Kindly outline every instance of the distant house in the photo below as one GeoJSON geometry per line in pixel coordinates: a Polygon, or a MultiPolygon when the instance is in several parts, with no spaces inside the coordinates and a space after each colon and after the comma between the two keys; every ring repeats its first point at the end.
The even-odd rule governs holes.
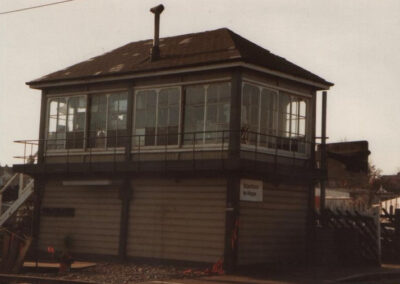
{"type": "Polygon", "coordinates": [[[380,178],[381,189],[377,192],[380,198],[382,208],[383,208],[389,213],[394,214],[396,209],[400,209],[400,172],[395,175],[382,175],[380,178]]]}
{"type": "Polygon", "coordinates": [[[313,186],[316,175],[314,157],[317,91],[329,89],[333,84],[249,41],[228,29],[223,29],[130,43],[104,54],[27,83],[32,88],[42,90],[42,99],[38,159],[36,164],[14,165],[15,170],[35,177],[36,211],[35,234],[38,250],[45,251],[48,246],[61,247],[63,238],[68,235],[74,239],[73,255],[87,257],[111,257],[123,259],[157,259],[213,263],[223,258],[227,268],[262,263],[303,262],[305,257],[308,210],[313,206],[313,186]]]}

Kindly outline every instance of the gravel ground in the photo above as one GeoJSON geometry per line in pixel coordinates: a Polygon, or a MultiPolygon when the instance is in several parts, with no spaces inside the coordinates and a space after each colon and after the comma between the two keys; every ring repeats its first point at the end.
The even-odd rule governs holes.
{"type": "Polygon", "coordinates": [[[22,275],[31,276],[48,277],[72,280],[78,280],[87,281],[104,284],[124,284],[137,283],[155,280],[163,280],[189,278],[206,275],[203,269],[198,269],[190,267],[181,267],[162,265],[150,265],[129,263],[127,264],[105,263],[99,263],[94,267],[88,268],[70,272],[65,274],[58,274],[57,272],[37,273],[25,273],[22,275]]]}

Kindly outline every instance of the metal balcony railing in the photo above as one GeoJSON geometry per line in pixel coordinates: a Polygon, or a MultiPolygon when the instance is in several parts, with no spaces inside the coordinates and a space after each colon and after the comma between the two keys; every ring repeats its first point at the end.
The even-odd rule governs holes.
{"type": "Polygon", "coordinates": [[[240,157],[244,154],[244,158],[256,161],[266,156],[273,157],[272,162],[277,163],[279,158],[282,157],[293,162],[298,159],[307,160],[314,148],[313,142],[307,140],[303,137],[284,137],[248,131],[233,131],[229,130],[176,133],[177,132],[152,134],[151,130],[145,129],[149,134],[136,134],[131,136],[125,135],[123,131],[89,133],[88,135],[78,134],[71,134],[61,138],[50,138],[42,140],[15,141],[24,145],[24,155],[19,157],[23,159],[24,163],[37,163],[36,154],[40,144],[43,148],[44,163],[50,163],[52,158],[57,157],[57,163],[93,163],[99,160],[98,156],[108,157],[101,161],[113,162],[126,161],[126,157],[130,157],[130,161],[139,162],[148,160],[150,153],[153,161],[194,160],[208,159],[219,160],[226,160],[228,156],[230,137],[235,137],[240,140],[240,157]],[[75,159],[80,156],[84,156],[84,159],[75,159]]]}

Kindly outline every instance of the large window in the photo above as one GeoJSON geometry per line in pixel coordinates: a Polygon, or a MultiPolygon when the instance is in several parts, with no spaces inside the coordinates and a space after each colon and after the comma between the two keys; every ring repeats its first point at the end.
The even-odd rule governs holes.
{"type": "Polygon", "coordinates": [[[180,96],[180,88],[176,87],[168,88],[141,90],[136,92],[135,109],[134,140],[133,138],[134,145],[140,146],[178,145],[179,139],[180,96]]]}
{"type": "Polygon", "coordinates": [[[89,133],[89,147],[94,148],[121,147],[125,146],[128,138],[127,136],[127,93],[115,93],[111,94],[105,94],[93,95],[91,99],[89,133]]]}
{"type": "Polygon", "coordinates": [[[282,150],[305,153],[306,151],[307,109],[308,100],[304,98],[247,83],[243,84],[242,105],[242,126],[241,143],[282,150]]]}
{"type": "Polygon", "coordinates": [[[47,149],[72,149],[83,148],[84,144],[84,136],[86,112],[86,96],[73,96],[75,97],[53,98],[49,100],[49,114],[47,140],[47,149]]]}
{"type": "Polygon", "coordinates": [[[210,144],[221,143],[225,138],[227,142],[230,116],[230,83],[219,83],[217,84],[190,86],[186,88],[185,103],[184,137],[184,144],[210,144]]]}

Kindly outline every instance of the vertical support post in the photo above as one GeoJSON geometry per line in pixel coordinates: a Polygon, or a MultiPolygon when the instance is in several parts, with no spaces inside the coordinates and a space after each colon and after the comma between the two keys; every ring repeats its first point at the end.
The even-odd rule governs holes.
{"type": "Polygon", "coordinates": [[[133,125],[134,105],[134,87],[130,86],[128,90],[127,107],[127,133],[125,149],[125,158],[128,163],[131,159],[132,140],[133,130],[133,125]]]}
{"type": "Polygon", "coordinates": [[[395,214],[394,218],[395,222],[395,234],[396,240],[400,240],[400,209],[395,209],[395,214]]]}
{"type": "Polygon", "coordinates": [[[226,215],[225,232],[225,239],[224,262],[224,268],[229,274],[235,271],[237,265],[238,243],[238,238],[239,228],[238,224],[239,218],[239,209],[240,181],[240,177],[236,174],[232,174],[228,176],[227,183],[226,215]]]}
{"type": "Polygon", "coordinates": [[[38,261],[39,255],[39,244],[40,222],[40,215],[41,207],[43,192],[44,192],[45,180],[41,177],[35,176],[34,179],[34,190],[33,194],[34,204],[33,214],[32,227],[32,242],[34,253],[34,258],[37,264],[38,261]]]}
{"type": "Polygon", "coordinates": [[[38,164],[42,164],[44,161],[44,155],[45,149],[44,149],[46,144],[45,141],[46,124],[47,106],[47,100],[46,91],[44,90],[42,91],[41,100],[40,120],[39,131],[38,156],[37,159],[38,164]]]}
{"type": "Polygon", "coordinates": [[[325,208],[325,204],[326,190],[325,186],[326,186],[327,173],[326,156],[326,124],[327,102],[327,92],[323,90],[322,97],[322,111],[321,132],[321,166],[322,176],[320,180],[320,208],[321,212],[323,212],[325,208]]]}
{"type": "Polygon", "coordinates": [[[234,69],[232,76],[231,91],[231,98],[230,115],[229,130],[230,128],[229,137],[229,160],[235,160],[240,158],[240,146],[241,114],[241,108],[242,86],[242,75],[240,69],[234,69]]]}
{"type": "Polygon", "coordinates": [[[311,136],[309,148],[310,154],[310,163],[309,167],[312,175],[309,181],[308,207],[307,226],[306,256],[307,265],[312,265],[314,256],[314,246],[316,237],[315,224],[315,190],[315,181],[316,159],[315,147],[316,143],[316,106],[316,93],[314,91],[312,101],[312,117],[311,136]]]}
{"type": "Polygon", "coordinates": [[[381,237],[381,226],[380,215],[382,210],[381,205],[381,201],[379,196],[379,206],[374,208],[375,209],[374,216],[374,221],[377,229],[376,234],[377,246],[377,250],[378,258],[377,260],[379,267],[382,263],[382,256],[381,237]]]}
{"type": "Polygon", "coordinates": [[[122,184],[120,188],[120,195],[119,195],[121,202],[120,228],[119,243],[119,247],[118,254],[121,261],[125,261],[127,256],[126,254],[128,234],[128,229],[129,213],[131,194],[131,185],[129,177],[125,177],[122,184]]]}
{"type": "Polygon", "coordinates": [[[2,198],[3,200],[2,195],[2,193],[0,193],[0,217],[2,214],[2,204],[3,206],[2,202],[3,204],[2,198]]]}
{"type": "MultiPolygon", "coordinates": [[[[90,148],[94,145],[90,145],[90,136],[91,138],[90,131],[90,114],[92,99],[91,99],[92,97],[88,94],[87,93],[86,106],[85,121],[84,140],[84,149],[86,152],[87,148],[90,148]]],[[[88,91],[88,86],[86,90],[88,91]]],[[[86,162],[86,158],[84,161],[86,162]]]]}

